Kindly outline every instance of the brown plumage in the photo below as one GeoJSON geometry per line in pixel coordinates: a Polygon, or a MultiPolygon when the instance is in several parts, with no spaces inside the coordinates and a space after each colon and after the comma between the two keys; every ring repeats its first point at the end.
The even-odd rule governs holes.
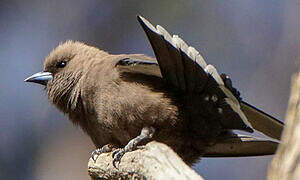
{"type": "MultiPolygon", "coordinates": [[[[183,65],[171,68],[162,56],[151,40],[151,35],[147,34],[158,59],[158,65],[155,59],[140,54],[126,55],[113,55],[99,49],[80,42],[68,41],[55,48],[46,59],[43,72],[29,77],[26,81],[39,83],[46,86],[48,98],[59,110],[68,115],[71,121],[82,128],[91,138],[97,148],[106,147],[124,148],[115,152],[115,160],[119,161],[124,153],[133,150],[137,144],[141,145],[150,140],[155,140],[167,144],[181,156],[187,163],[192,164],[202,155],[215,156],[236,156],[274,154],[277,143],[269,141],[260,141],[267,146],[266,150],[255,148],[261,145],[256,141],[249,150],[228,148],[210,149],[212,145],[231,136],[231,129],[238,129],[251,132],[252,128],[246,117],[240,109],[240,104],[239,93],[231,85],[230,79],[226,76],[219,76],[210,64],[204,71],[202,66],[205,62],[192,61],[184,52],[178,56],[183,58],[183,65]],[[179,69],[186,68],[183,73],[192,72],[179,77],[179,69]]],[[[103,148],[95,153],[100,153],[108,150],[103,148]]],[[[179,51],[170,55],[174,58],[179,51]]],[[[227,147],[234,147],[229,142],[227,147]]],[[[269,119],[271,117],[259,112],[269,119]]]]}
{"type": "MultiPolygon", "coordinates": [[[[142,128],[152,126],[157,130],[153,139],[166,143],[178,152],[183,152],[188,148],[190,156],[194,156],[190,147],[193,141],[191,137],[187,137],[186,133],[184,115],[180,110],[181,101],[174,92],[167,90],[161,78],[127,72],[115,65],[122,59],[128,58],[154,60],[144,55],[111,55],[98,49],[91,47],[79,42],[68,41],[60,45],[54,50],[50,54],[45,60],[44,71],[53,73],[53,79],[47,83],[47,94],[50,100],[58,109],[67,114],[72,122],[79,125],[91,138],[98,149],[107,144],[112,144],[119,148],[123,147],[132,139],[139,135],[142,128]],[[67,65],[63,68],[56,67],[61,61],[65,61],[67,65]]],[[[188,157],[183,159],[191,161],[188,157]]],[[[196,153],[200,155],[200,151],[196,153]]]]}

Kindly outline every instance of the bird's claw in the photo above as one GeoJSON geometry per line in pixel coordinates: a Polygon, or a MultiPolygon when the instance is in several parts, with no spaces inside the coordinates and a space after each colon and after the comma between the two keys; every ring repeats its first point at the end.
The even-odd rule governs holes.
{"type": "Polygon", "coordinates": [[[121,149],[117,149],[112,153],[113,161],[113,166],[117,169],[118,169],[116,165],[117,161],[119,165],[121,161],[121,159],[125,153],[125,152],[124,148],[121,149]]]}
{"type": "Polygon", "coordinates": [[[91,158],[92,158],[95,163],[97,159],[100,154],[110,152],[114,149],[115,149],[115,145],[111,144],[107,144],[102,147],[95,150],[91,153],[91,158]],[[95,155],[97,155],[97,158],[95,158],[95,155]]]}
{"type": "Polygon", "coordinates": [[[146,146],[144,145],[140,146],[138,146],[135,148],[141,150],[145,149],[146,146]]]}
{"type": "Polygon", "coordinates": [[[101,149],[97,148],[99,149],[95,149],[91,154],[91,157],[94,162],[95,163],[98,157],[102,152],[101,153],[101,149]],[[94,157],[97,155],[97,158],[94,157]]]}

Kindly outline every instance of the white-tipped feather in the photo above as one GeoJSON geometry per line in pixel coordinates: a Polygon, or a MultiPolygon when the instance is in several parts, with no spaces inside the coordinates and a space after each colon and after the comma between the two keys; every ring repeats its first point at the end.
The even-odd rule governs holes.
{"type": "Polygon", "coordinates": [[[174,47],[174,48],[179,49],[179,47],[177,47],[177,43],[175,39],[173,38],[175,36],[173,34],[173,37],[171,36],[169,37],[171,37],[171,41],[168,42],[174,47]]]}
{"type": "MultiPolygon", "coordinates": [[[[162,26],[158,25],[155,27],[143,17],[139,17],[143,22],[147,30],[145,30],[151,43],[151,44],[156,43],[154,50],[157,53],[159,53],[158,57],[158,61],[161,67],[164,71],[166,78],[170,80],[174,84],[182,89],[182,90],[189,89],[193,90],[198,85],[194,76],[199,77],[199,80],[203,80],[203,84],[208,80],[205,73],[210,74],[218,84],[217,86],[221,89],[226,96],[225,101],[241,118],[244,122],[250,126],[246,116],[241,110],[239,101],[232,93],[230,90],[225,87],[222,79],[218,73],[215,67],[211,65],[207,65],[204,59],[200,54],[194,47],[190,47],[177,35],[171,36],[162,26]],[[169,46],[162,47],[164,40],[170,43],[177,51],[172,48],[170,50],[169,46]],[[200,67],[194,67],[196,65],[187,61],[193,61],[197,63],[200,67]],[[174,81],[174,72],[178,79],[178,83],[174,81]],[[180,55],[180,52],[184,52],[188,57],[180,55]],[[169,65],[168,63],[172,63],[171,60],[174,61],[174,66],[169,65]],[[171,70],[167,68],[176,68],[176,71],[171,70]],[[171,53],[173,59],[169,59],[172,57],[167,53],[171,53]],[[155,33],[155,34],[149,33],[149,30],[155,33]],[[161,43],[161,46],[157,45],[157,43],[161,43]],[[163,39],[156,37],[158,36],[162,37],[163,39]],[[168,48],[166,49],[160,49],[162,48],[168,48]],[[185,87],[187,83],[187,88],[185,87]]],[[[205,88],[204,86],[199,88],[205,88]]],[[[218,109],[221,111],[223,109],[218,109]]]]}
{"type": "Polygon", "coordinates": [[[173,44],[172,41],[172,37],[162,26],[158,25],[156,27],[158,33],[163,36],[165,40],[166,40],[170,43],[173,44]]]}
{"type": "Polygon", "coordinates": [[[202,57],[200,53],[198,53],[198,55],[196,57],[196,62],[204,69],[205,69],[207,65],[203,57],[202,57]]]}
{"type": "Polygon", "coordinates": [[[198,53],[198,52],[194,47],[190,46],[188,48],[188,54],[187,55],[194,61],[196,61],[196,56],[198,53]]]}
{"type": "Polygon", "coordinates": [[[188,45],[178,36],[176,36],[176,40],[180,49],[185,53],[187,54],[188,49],[188,45]]]}
{"type": "Polygon", "coordinates": [[[173,35],[172,39],[174,47],[176,47],[178,50],[180,47],[180,43],[178,39],[178,35],[173,35]]]}
{"type": "MultiPolygon", "coordinates": [[[[198,63],[203,69],[207,66],[207,64],[201,55],[194,47],[191,46],[187,49],[189,49],[190,53],[186,54],[192,59],[198,63]]],[[[172,41],[174,46],[174,47],[183,49],[182,46],[189,46],[177,35],[173,35],[172,41]]]]}
{"type": "Polygon", "coordinates": [[[206,66],[205,71],[213,76],[213,77],[219,85],[224,85],[224,83],[222,79],[218,73],[215,67],[214,66],[209,64],[209,65],[206,66]]]}
{"type": "Polygon", "coordinates": [[[139,16],[139,17],[150,30],[157,33],[157,31],[155,27],[147,20],[141,16],[139,16]]]}

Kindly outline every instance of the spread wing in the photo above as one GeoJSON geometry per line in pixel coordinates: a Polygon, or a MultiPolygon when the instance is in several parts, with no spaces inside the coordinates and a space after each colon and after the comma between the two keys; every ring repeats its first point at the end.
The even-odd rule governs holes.
{"type": "MultiPolygon", "coordinates": [[[[199,52],[192,47],[190,47],[181,39],[177,35],[172,36],[160,26],[154,28],[147,20],[142,17],[138,16],[138,20],[146,33],[151,44],[158,62],[141,59],[129,58],[121,59],[117,64],[122,71],[141,73],[161,78],[167,83],[186,93],[193,93],[197,92],[201,93],[203,89],[209,86],[211,90],[224,98],[224,102],[231,112],[238,116],[238,118],[228,118],[224,124],[229,129],[241,129],[252,133],[252,127],[257,130],[275,139],[279,139],[283,128],[283,123],[269,115],[254,107],[245,102],[239,102],[229,89],[226,88],[222,79],[215,68],[211,65],[207,65],[199,52]]],[[[248,136],[234,135],[220,141],[207,149],[204,157],[232,157],[243,156],[266,155],[273,154],[277,148],[278,142],[248,136]]]]}
{"type": "MultiPolygon", "coordinates": [[[[242,101],[241,104],[241,109],[246,116],[248,120],[251,124],[255,130],[259,131],[268,136],[275,139],[280,140],[280,137],[283,130],[284,124],[284,123],[272,116],[255,107],[244,101],[242,101]]],[[[132,58],[125,58],[118,61],[117,66],[119,66],[120,71],[126,71],[132,73],[140,74],[144,74],[160,78],[162,78],[161,72],[159,66],[157,62],[148,60],[132,58]]]]}
{"type": "Polygon", "coordinates": [[[175,87],[184,92],[192,94],[195,93],[200,93],[208,89],[210,94],[214,94],[221,101],[219,104],[225,118],[224,120],[221,120],[222,126],[227,129],[235,129],[253,132],[252,126],[248,121],[245,115],[240,108],[240,103],[232,93],[226,88],[222,79],[214,66],[205,64],[206,63],[198,51],[194,48],[188,45],[180,38],[176,35],[172,36],[162,27],[158,25],[156,28],[144,18],[138,15],[138,20],[143,28],[150,42],[158,62],[162,76],[165,82],[175,87]]]}
{"type": "MultiPolygon", "coordinates": [[[[221,138],[217,143],[205,149],[205,153],[202,157],[236,157],[249,156],[266,155],[270,155],[274,154],[278,146],[278,142],[271,140],[260,138],[242,135],[237,134],[233,134],[225,138],[221,138]]],[[[274,138],[279,139],[282,129],[283,123],[269,115],[246,103],[247,102],[242,102],[241,107],[246,116],[256,130],[258,130],[267,135],[274,138]]],[[[135,74],[144,74],[153,77],[162,78],[162,77],[158,63],[151,61],[141,59],[129,58],[120,59],[117,64],[116,64],[121,72],[127,72],[135,74]]]]}

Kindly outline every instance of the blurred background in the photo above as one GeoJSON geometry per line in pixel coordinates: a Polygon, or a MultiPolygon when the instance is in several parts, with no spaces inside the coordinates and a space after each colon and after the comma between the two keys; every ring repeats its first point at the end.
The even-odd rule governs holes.
{"type": "MultiPolygon", "coordinates": [[[[266,1],[256,0],[228,0],[224,1],[214,0],[126,0],[118,0],[112,1],[106,0],[55,0],[49,1],[27,0],[0,0],[0,6],[0,179],[88,179],[87,170],[87,165],[90,154],[94,147],[91,141],[79,128],[72,125],[63,114],[57,111],[48,101],[42,86],[22,82],[26,77],[42,70],[44,57],[61,42],[69,39],[82,41],[86,43],[103,49],[111,53],[143,53],[154,56],[147,38],[136,20],[136,14],[142,15],[155,24],[163,25],[171,34],[178,34],[190,45],[195,47],[204,57],[208,63],[215,65],[220,72],[226,72],[232,77],[234,85],[240,90],[244,99],[283,121],[290,92],[290,77],[299,68],[300,46],[300,0],[281,1],[273,0],[266,1]]],[[[273,156],[240,158],[203,159],[193,167],[198,172],[206,179],[265,179],[269,163],[273,156]]]]}

